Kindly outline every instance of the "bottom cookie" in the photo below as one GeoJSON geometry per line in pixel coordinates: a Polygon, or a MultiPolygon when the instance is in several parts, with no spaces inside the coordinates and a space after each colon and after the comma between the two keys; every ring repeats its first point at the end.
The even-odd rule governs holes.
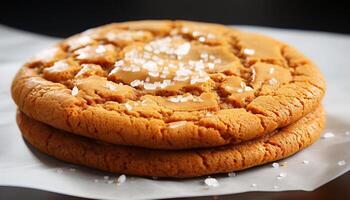
{"type": "Polygon", "coordinates": [[[113,145],[104,143],[72,134],[56,129],[38,121],[35,121],[19,111],[17,114],[17,122],[24,138],[36,148],[45,153],[61,160],[111,172],[119,173],[123,173],[131,175],[184,178],[236,171],[267,163],[287,157],[310,145],[318,139],[325,123],[324,110],[320,107],[295,123],[262,138],[237,145],[229,145],[222,147],[203,149],[181,150],[153,150],[135,147],[113,145]]]}

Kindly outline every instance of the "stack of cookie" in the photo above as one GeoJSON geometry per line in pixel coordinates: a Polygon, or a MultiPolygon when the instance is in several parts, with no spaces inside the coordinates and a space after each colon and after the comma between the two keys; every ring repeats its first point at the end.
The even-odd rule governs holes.
{"type": "Polygon", "coordinates": [[[117,173],[146,176],[169,177],[192,177],[240,170],[285,158],[310,145],[318,139],[323,128],[325,119],[321,103],[325,90],[325,81],[315,65],[294,48],[266,36],[244,32],[220,25],[185,21],[138,21],[112,24],[89,30],[71,37],[40,53],[25,64],[16,75],[12,87],[12,96],[18,107],[17,122],[25,140],[39,150],[54,157],[68,162],[117,173]]]}

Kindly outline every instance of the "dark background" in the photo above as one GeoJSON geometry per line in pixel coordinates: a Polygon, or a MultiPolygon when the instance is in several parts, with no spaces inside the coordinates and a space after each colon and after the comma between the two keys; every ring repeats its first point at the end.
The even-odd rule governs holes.
{"type": "Polygon", "coordinates": [[[350,33],[350,8],[345,1],[305,1],[294,0],[290,1],[284,0],[175,0],[141,0],[137,1],[131,0],[103,0],[93,1],[85,0],[35,1],[4,0],[6,1],[0,1],[0,24],[4,24],[26,30],[56,36],[65,37],[89,28],[112,22],[142,19],[184,19],[201,21],[216,22],[226,24],[240,24],[266,26],[287,28],[328,31],[331,32],[350,33]]]}

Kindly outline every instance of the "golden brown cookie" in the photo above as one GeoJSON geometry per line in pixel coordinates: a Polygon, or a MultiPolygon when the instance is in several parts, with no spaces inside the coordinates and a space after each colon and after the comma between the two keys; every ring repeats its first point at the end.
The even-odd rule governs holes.
{"type": "Polygon", "coordinates": [[[145,176],[170,177],[192,177],[241,170],[287,157],[297,152],[310,145],[318,139],[323,128],[325,120],[324,113],[322,108],[318,108],[317,110],[307,115],[295,123],[262,138],[238,144],[230,144],[223,147],[217,147],[205,149],[189,150],[153,150],[136,147],[131,147],[108,144],[62,131],[30,118],[19,111],[17,115],[17,122],[25,139],[36,148],[45,153],[62,160],[69,162],[78,164],[111,172],[145,176]]]}
{"type": "Polygon", "coordinates": [[[298,51],[285,44],[265,36],[235,30],[221,25],[181,21],[135,21],[137,22],[116,23],[89,30],[64,40],[55,46],[38,54],[23,66],[16,75],[12,87],[12,96],[21,111],[32,118],[66,131],[111,143],[161,149],[179,149],[220,146],[231,143],[238,143],[260,137],[296,121],[315,109],[319,104],[325,92],[324,79],[315,65],[298,51]]]}

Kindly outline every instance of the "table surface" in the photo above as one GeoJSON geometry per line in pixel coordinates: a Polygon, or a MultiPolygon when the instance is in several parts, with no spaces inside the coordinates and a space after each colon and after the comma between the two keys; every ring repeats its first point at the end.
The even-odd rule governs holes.
{"type": "MultiPolygon", "coordinates": [[[[350,199],[350,190],[349,186],[350,182],[350,171],[328,183],[324,185],[316,190],[311,192],[299,191],[277,192],[251,192],[231,195],[213,196],[204,197],[184,198],[179,198],[179,200],[226,200],[230,199],[241,200],[248,200],[255,199],[253,200],[266,199],[272,200],[275,199],[282,199],[293,200],[297,199],[320,200],[327,199],[342,200],[346,200],[350,199]]],[[[24,199],[28,200],[37,199],[64,200],[64,199],[83,200],[83,198],[74,197],[40,190],[24,188],[14,187],[0,187],[0,200],[17,199],[19,200],[24,199]]]]}

